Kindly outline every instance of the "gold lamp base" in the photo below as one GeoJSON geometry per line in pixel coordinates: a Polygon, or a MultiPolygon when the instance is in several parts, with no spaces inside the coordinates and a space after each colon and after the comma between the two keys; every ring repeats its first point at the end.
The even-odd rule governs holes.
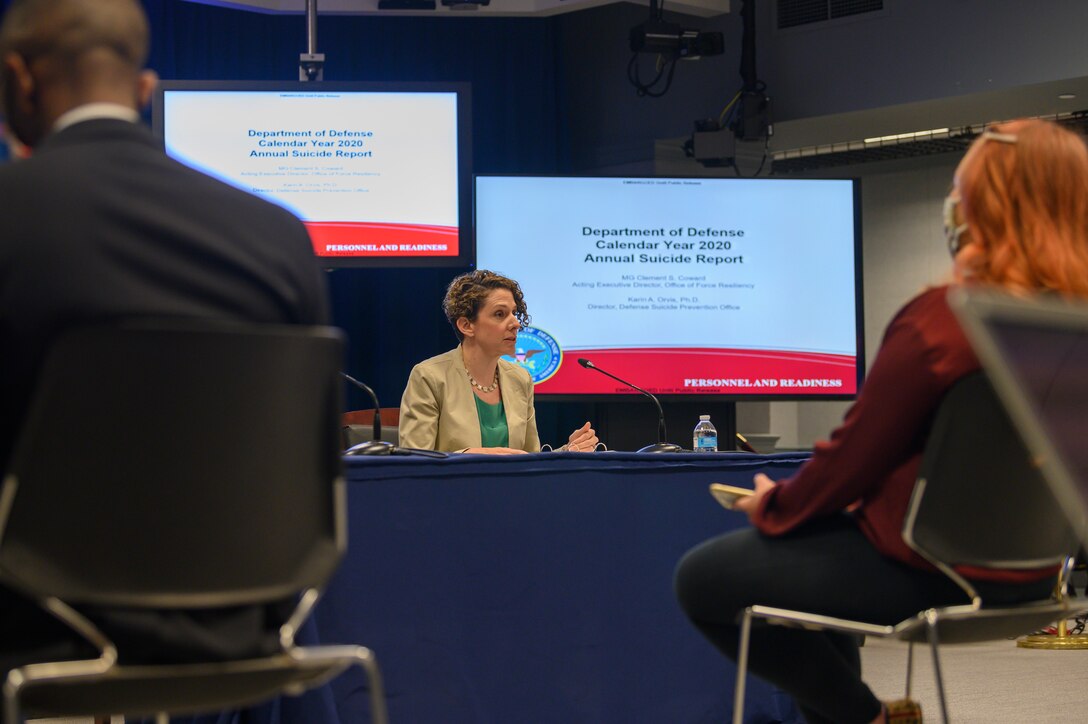
{"type": "Polygon", "coordinates": [[[1017,646],[1023,648],[1057,650],[1079,650],[1088,649],[1088,635],[1082,634],[1069,634],[1066,620],[1062,620],[1057,623],[1057,633],[1053,635],[1047,634],[1034,634],[1023,637],[1017,640],[1017,646]]]}
{"type": "Polygon", "coordinates": [[[1028,635],[1017,640],[1017,646],[1022,648],[1058,650],[1077,650],[1088,649],[1088,635],[1068,635],[1064,636],[1052,635],[1028,635]]]}
{"type": "MultiPolygon", "coordinates": [[[[1069,634],[1069,619],[1063,618],[1055,623],[1055,634],[1041,633],[1032,634],[1017,639],[1017,646],[1021,648],[1056,650],[1081,650],[1088,649],[1088,633],[1080,633],[1087,628],[1083,604],[1075,620],[1075,634],[1069,634]]],[[[1062,602],[1068,599],[1067,584],[1075,562],[1073,558],[1067,558],[1055,587],[1054,595],[1055,601],[1062,602]]],[[[1085,563],[1081,562],[1077,566],[1082,569],[1085,563]]]]}

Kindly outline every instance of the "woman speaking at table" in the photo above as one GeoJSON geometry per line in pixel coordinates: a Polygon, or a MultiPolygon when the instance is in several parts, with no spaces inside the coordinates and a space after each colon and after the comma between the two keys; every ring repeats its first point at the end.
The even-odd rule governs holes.
{"type": "MultiPolygon", "coordinates": [[[[508,454],[540,451],[540,446],[535,417],[533,383],[527,370],[501,357],[514,354],[518,330],[530,320],[525,301],[518,282],[490,271],[479,270],[458,276],[449,284],[442,307],[460,343],[455,349],[419,363],[413,369],[401,401],[399,439],[403,447],[475,453],[508,454]]],[[[571,451],[593,451],[599,440],[588,421],[571,435],[563,449],[571,451]]]]}

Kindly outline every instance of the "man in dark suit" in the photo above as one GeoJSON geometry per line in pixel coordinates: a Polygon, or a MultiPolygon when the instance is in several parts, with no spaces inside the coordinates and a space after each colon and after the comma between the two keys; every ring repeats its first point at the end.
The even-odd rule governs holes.
{"type": "MultiPolygon", "coordinates": [[[[149,25],[138,0],[14,0],[0,27],[0,91],[8,128],[33,151],[29,159],[0,166],[0,470],[5,469],[44,356],[57,334],[74,326],[142,316],[204,318],[265,323],[321,324],[328,318],[324,285],[304,225],[289,212],[170,160],[152,134],[138,123],[138,111],[149,99],[157,78],[143,68],[148,48],[149,25]]],[[[253,647],[260,633],[279,626],[262,611],[239,610],[148,620],[123,616],[118,624],[106,613],[98,619],[122,639],[130,631],[151,632],[190,650],[180,657],[232,656],[253,647]]],[[[67,633],[28,602],[0,586],[0,672],[7,654],[49,643],[78,647],[67,633]]]]}

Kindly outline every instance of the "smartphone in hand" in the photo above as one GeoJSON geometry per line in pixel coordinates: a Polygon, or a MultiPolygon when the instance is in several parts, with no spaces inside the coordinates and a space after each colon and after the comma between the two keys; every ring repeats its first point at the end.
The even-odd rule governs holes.
{"type": "Polygon", "coordinates": [[[708,487],[711,494],[725,509],[734,510],[735,502],[740,498],[749,496],[753,494],[755,490],[717,483],[713,483],[708,487]]]}

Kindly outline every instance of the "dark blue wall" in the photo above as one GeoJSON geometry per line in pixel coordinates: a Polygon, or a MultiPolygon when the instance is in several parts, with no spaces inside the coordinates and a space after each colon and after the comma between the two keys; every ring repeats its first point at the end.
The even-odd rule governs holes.
{"type": "MultiPolygon", "coordinates": [[[[550,19],[501,19],[340,16],[318,16],[318,50],[326,54],[325,79],[381,81],[469,81],[472,85],[473,171],[480,173],[554,173],[563,171],[563,112],[557,91],[557,23],[550,19]]],[[[463,268],[431,269],[336,270],[329,273],[334,322],[348,333],[350,341],[346,370],[374,386],[384,406],[397,405],[410,368],[416,362],[452,347],[456,342],[439,308],[446,283],[463,268]]],[[[152,25],[152,47],[149,65],[165,79],[296,79],[299,53],[306,50],[306,24],[303,15],[271,15],[218,8],[174,0],[144,0],[152,25]]],[[[349,408],[370,406],[352,389],[347,400],[349,408]]],[[[546,429],[545,440],[556,436],[546,429]]]]}
{"type": "MultiPolygon", "coordinates": [[[[318,51],[326,54],[325,79],[373,81],[466,81],[472,84],[472,168],[475,173],[568,174],[587,167],[597,146],[610,144],[621,130],[648,129],[653,118],[670,119],[679,135],[689,124],[689,102],[672,102],[706,81],[687,67],[673,97],[620,106],[617,100],[635,97],[625,78],[627,30],[646,13],[645,8],[623,7],[585,11],[548,18],[450,18],[320,15],[318,21],[318,51]]],[[[446,283],[465,268],[430,269],[335,270],[328,273],[334,321],[350,338],[345,370],[374,387],[384,407],[397,406],[412,364],[453,347],[456,341],[439,308],[446,283]]],[[[298,55],[307,49],[306,21],[304,15],[267,14],[209,6],[180,0],[143,0],[153,29],[149,65],[165,79],[252,80],[292,80],[298,77],[298,55]]],[[[642,399],[611,404],[537,402],[538,423],[543,441],[561,444],[571,430],[589,418],[612,447],[631,450],[654,439],[657,413],[642,399]]],[[[698,413],[675,405],[666,406],[673,440],[682,443],[698,413]]],[[[348,409],[371,406],[357,390],[348,389],[348,409]]],[[[732,411],[702,404],[697,412],[712,412],[716,421],[731,418],[732,411]]],[[[731,438],[728,424],[718,423],[723,440],[731,438]]]]}

